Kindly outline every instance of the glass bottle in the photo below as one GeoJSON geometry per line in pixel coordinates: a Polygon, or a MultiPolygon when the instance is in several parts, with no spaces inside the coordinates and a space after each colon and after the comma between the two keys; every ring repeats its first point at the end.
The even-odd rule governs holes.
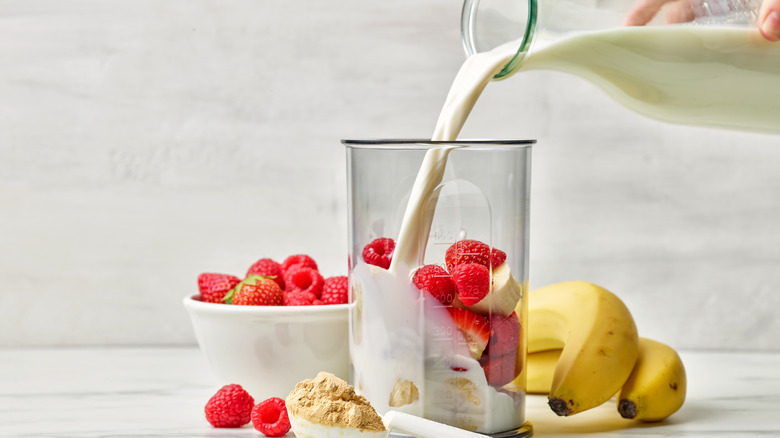
{"type": "Polygon", "coordinates": [[[491,50],[511,50],[511,59],[494,79],[502,79],[520,71],[544,69],[561,71],[581,77],[593,83],[616,101],[643,115],[668,122],[763,132],[780,133],[780,43],[771,43],[761,35],[756,23],[761,0],[682,0],[667,4],[644,26],[626,26],[627,18],[634,8],[637,0],[464,0],[462,17],[462,39],[468,55],[491,50]]]}

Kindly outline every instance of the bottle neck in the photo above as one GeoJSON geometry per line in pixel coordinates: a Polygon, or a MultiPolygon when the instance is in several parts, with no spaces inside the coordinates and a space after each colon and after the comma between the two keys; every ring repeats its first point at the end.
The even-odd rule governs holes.
{"type": "Polygon", "coordinates": [[[481,52],[488,51],[505,44],[515,44],[518,50],[512,59],[493,79],[501,79],[509,76],[517,70],[531,46],[536,30],[538,9],[537,0],[464,0],[461,21],[461,32],[463,45],[468,56],[481,52]]]}

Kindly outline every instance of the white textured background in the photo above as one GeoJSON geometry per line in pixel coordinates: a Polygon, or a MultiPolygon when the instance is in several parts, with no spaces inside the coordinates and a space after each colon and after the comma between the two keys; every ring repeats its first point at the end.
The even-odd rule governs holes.
{"type": "MultiPolygon", "coordinates": [[[[180,299],[195,290],[195,277],[204,270],[242,274],[255,259],[305,252],[315,257],[326,275],[346,274],[345,163],[340,138],[429,137],[450,83],[464,57],[459,40],[459,2],[452,0],[398,0],[391,2],[356,0],[0,0],[0,346],[191,344],[195,341],[180,299]]],[[[490,86],[464,131],[464,137],[539,138],[534,154],[531,285],[581,278],[606,286],[624,298],[635,316],[641,333],[679,347],[780,350],[780,137],[665,125],[630,113],[578,78],[550,72],[531,72],[490,86]]]]}

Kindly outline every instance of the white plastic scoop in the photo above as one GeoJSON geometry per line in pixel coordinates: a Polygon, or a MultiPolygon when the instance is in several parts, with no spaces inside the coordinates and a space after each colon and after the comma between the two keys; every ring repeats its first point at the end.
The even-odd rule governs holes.
{"type": "Polygon", "coordinates": [[[392,431],[398,432],[414,436],[420,438],[487,438],[487,436],[482,434],[477,433],[454,427],[448,425],[398,411],[389,411],[383,418],[383,422],[388,430],[386,437],[392,431]]]}
{"type": "Polygon", "coordinates": [[[386,431],[363,431],[359,429],[335,426],[327,426],[311,422],[305,419],[289,415],[293,431],[297,438],[387,438],[391,431],[410,435],[420,438],[486,438],[488,436],[454,427],[412,415],[396,411],[390,411],[382,418],[386,431]]]}

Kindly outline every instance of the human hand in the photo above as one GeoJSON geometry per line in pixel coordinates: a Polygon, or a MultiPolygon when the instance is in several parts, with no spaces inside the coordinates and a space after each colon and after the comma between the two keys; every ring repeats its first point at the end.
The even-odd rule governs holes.
{"type": "MultiPolygon", "coordinates": [[[[664,22],[669,23],[678,23],[692,21],[694,17],[693,12],[689,5],[688,0],[639,0],[627,14],[623,24],[627,26],[639,26],[644,25],[651,21],[664,5],[669,4],[664,13],[664,22]]],[[[767,40],[774,41],[780,41],[780,0],[764,0],[759,11],[758,20],[758,29],[767,40]]]]}
{"type": "Polygon", "coordinates": [[[758,21],[759,25],[759,29],[765,38],[771,41],[776,41],[780,40],[780,0],[764,0],[760,9],[758,21]]]}

